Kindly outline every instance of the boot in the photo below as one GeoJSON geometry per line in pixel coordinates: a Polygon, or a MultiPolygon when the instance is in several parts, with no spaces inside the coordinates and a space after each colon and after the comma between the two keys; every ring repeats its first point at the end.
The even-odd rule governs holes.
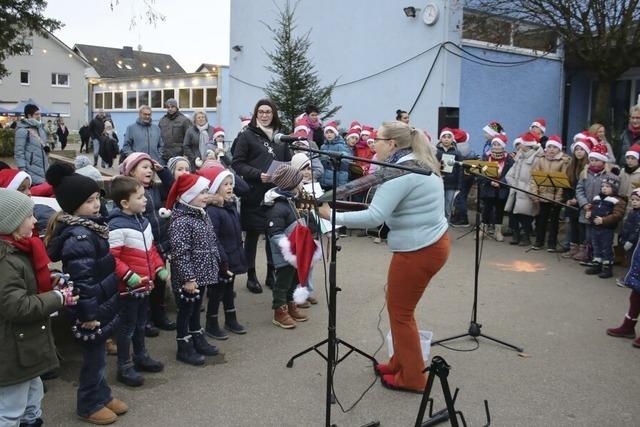
{"type": "Polygon", "coordinates": [[[267,273],[265,281],[265,286],[266,286],[271,289],[272,289],[275,284],[276,280],[275,273],[275,269],[273,265],[269,264],[268,263],[267,273]]]}
{"type": "Polygon", "coordinates": [[[288,302],[287,307],[288,305],[288,311],[291,318],[298,322],[302,322],[308,320],[308,316],[305,313],[298,309],[298,305],[295,302],[291,301],[293,302],[288,302]]]}
{"type": "Polygon", "coordinates": [[[520,241],[520,234],[516,232],[513,232],[512,235],[512,239],[510,243],[510,245],[519,245],[520,241]]]}
{"type": "Polygon", "coordinates": [[[204,336],[204,330],[200,329],[199,331],[189,331],[191,334],[193,339],[194,349],[199,353],[206,356],[214,356],[219,353],[219,349],[215,345],[209,344],[206,340],[204,336]]]}
{"type": "Polygon", "coordinates": [[[522,235],[522,237],[519,242],[518,245],[523,247],[527,247],[531,246],[531,243],[530,236],[526,233],[522,235]]]}
{"type": "Polygon", "coordinates": [[[257,278],[256,274],[255,269],[249,269],[247,273],[247,280],[246,285],[249,291],[253,293],[258,294],[262,293],[262,287],[260,283],[257,278]]]}
{"type": "Polygon", "coordinates": [[[158,328],[165,331],[171,331],[175,330],[177,326],[175,321],[168,318],[166,314],[166,310],[164,305],[162,305],[154,319],[153,324],[158,328]]]}
{"type": "Polygon", "coordinates": [[[160,333],[158,328],[157,328],[149,322],[148,321],[145,325],[145,337],[150,338],[157,337],[160,333]]]}
{"type": "Polygon", "coordinates": [[[218,318],[217,314],[212,316],[207,316],[205,330],[208,336],[218,340],[224,340],[228,339],[228,335],[225,330],[219,327],[218,318]]]}
{"type": "Polygon", "coordinates": [[[578,245],[574,243],[570,243],[570,247],[569,251],[563,254],[562,257],[563,258],[567,259],[572,258],[578,253],[579,249],[579,245],[578,245]]]}
{"type": "Polygon", "coordinates": [[[157,373],[163,371],[164,368],[164,364],[151,358],[146,352],[142,357],[137,358],[139,357],[133,356],[134,365],[136,370],[144,372],[157,373]]]}
{"type": "Polygon", "coordinates": [[[177,360],[188,364],[196,366],[204,364],[205,360],[204,356],[200,354],[195,351],[191,335],[188,335],[182,338],[177,338],[178,350],[176,356],[177,360]]]}
{"type": "Polygon", "coordinates": [[[135,387],[142,386],[144,382],[144,377],[135,370],[133,366],[129,366],[124,368],[118,369],[117,376],[117,381],[118,381],[130,387],[135,387]]]}
{"type": "Polygon", "coordinates": [[[635,338],[635,327],[637,323],[637,319],[633,319],[626,313],[623,322],[619,327],[615,328],[611,328],[606,330],[606,334],[614,337],[631,338],[635,338]]]}
{"type": "Polygon", "coordinates": [[[602,265],[602,269],[600,273],[598,275],[599,278],[603,279],[607,279],[613,277],[613,271],[612,273],[613,265],[611,262],[603,262],[602,265]]]}
{"type": "Polygon", "coordinates": [[[640,337],[638,338],[637,338],[632,342],[632,346],[636,348],[640,348],[640,337]]]}
{"type": "Polygon", "coordinates": [[[507,237],[512,236],[513,236],[513,230],[509,227],[507,227],[507,228],[503,230],[503,236],[507,237]]]}
{"type": "Polygon", "coordinates": [[[284,305],[274,310],[274,316],[272,322],[274,325],[279,326],[285,329],[291,329],[296,327],[296,321],[292,319],[288,312],[288,308],[287,305],[284,305]]]}
{"type": "Polygon", "coordinates": [[[105,406],[117,415],[122,415],[127,412],[129,408],[127,404],[121,400],[114,398],[112,398],[105,406]]]}
{"type": "Polygon", "coordinates": [[[601,262],[597,261],[593,261],[593,265],[585,270],[585,274],[590,275],[598,275],[602,272],[602,268],[603,266],[601,262]]]}
{"type": "Polygon", "coordinates": [[[21,422],[19,425],[19,427],[39,427],[43,426],[44,422],[42,418],[38,418],[34,421],[29,423],[29,424],[21,422]]]}
{"type": "Polygon", "coordinates": [[[504,236],[502,232],[502,225],[500,224],[496,224],[495,227],[495,237],[496,241],[501,242],[505,241],[504,240],[504,236]]]}
{"type": "Polygon", "coordinates": [[[102,408],[93,413],[87,417],[79,417],[84,421],[92,424],[101,425],[105,425],[114,423],[117,419],[117,415],[112,411],[106,407],[102,407],[102,408]]]}
{"type": "Polygon", "coordinates": [[[237,310],[233,309],[228,311],[225,310],[225,329],[226,329],[236,334],[246,334],[246,328],[237,321],[236,311],[237,310]]]}
{"type": "Polygon", "coordinates": [[[588,250],[588,246],[585,244],[581,244],[578,248],[577,252],[573,257],[573,259],[578,261],[583,262],[589,261],[588,250]]]}

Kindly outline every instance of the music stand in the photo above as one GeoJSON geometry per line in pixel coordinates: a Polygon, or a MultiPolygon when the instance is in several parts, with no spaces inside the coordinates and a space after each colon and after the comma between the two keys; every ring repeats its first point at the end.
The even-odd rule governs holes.
{"type": "Polygon", "coordinates": [[[536,171],[532,171],[531,176],[538,187],[542,187],[565,188],[572,188],[569,178],[566,173],[562,172],[554,172],[536,171]]]}

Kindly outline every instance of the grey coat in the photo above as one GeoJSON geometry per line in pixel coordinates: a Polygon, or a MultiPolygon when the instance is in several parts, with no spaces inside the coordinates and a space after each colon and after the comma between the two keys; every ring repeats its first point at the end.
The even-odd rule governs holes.
{"type": "Polygon", "coordinates": [[[596,173],[589,171],[587,167],[582,173],[579,181],[576,187],[576,193],[575,197],[580,208],[579,222],[585,224],[589,224],[589,220],[585,216],[585,209],[586,205],[592,202],[594,197],[600,194],[602,185],[602,181],[604,177],[608,172],[607,167],[600,172],[596,173]]]}
{"type": "MultiPolygon", "coordinates": [[[[514,187],[529,191],[529,184],[531,176],[531,171],[534,164],[538,157],[538,154],[543,150],[539,149],[532,149],[527,152],[520,152],[516,155],[514,164],[506,176],[506,182],[510,185],[514,187]]],[[[516,214],[521,214],[533,216],[538,214],[539,206],[530,195],[511,188],[504,210],[516,214]]]]}
{"type": "Polygon", "coordinates": [[[40,184],[45,182],[45,174],[49,165],[48,156],[44,149],[47,142],[47,135],[43,126],[38,127],[32,126],[26,119],[22,119],[17,123],[15,135],[14,156],[18,168],[28,173],[31,177],[34,185],[40,184]]]}
{"type": "Polygon", "coordinates": [[[147,153],[154,160],[161,162],[163,150],[163,141],[160,129],[157,125],[150,123],[145,123],[138,119],[135,123],[128,126],[124,136],[124,143],[122,151],[126,156],[134,152],[140,152],[147,153]]]}
{"type": "Polygon", "coordinates": [[[164,143],[163,158],[167,160],[173,157],[183,155],[183,143],[186,132],[191,126],[191,120],[182,113],[178,111],[173,117],[166,113],[159,122],[158,125],[161,131],[162,139],[164,143]]]}
{"type": "MultiPolygon", "coordinates": [[[[200,143],[200,132],[196,125],[192,125],[188,128],[184,138],[183,144],[184,150],[184,156],[189,160],[191,167],[195,169],[195,162],[196,158],[200,158],[205,161],[205,153],[201,153],[199,145],[200,143]]],[[[217,146],[213,138],[214,130],[213,126],[209,125],[207,130],[209,142],[206,145],[206,150],[215,150],[217,146]]]]}

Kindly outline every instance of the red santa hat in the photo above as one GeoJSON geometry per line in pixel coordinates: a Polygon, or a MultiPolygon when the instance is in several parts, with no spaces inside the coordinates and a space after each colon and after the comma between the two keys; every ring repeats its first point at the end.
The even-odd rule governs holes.
{"type": "Polygon", "coordinates": [[[306,117],[296,121],[294,131],[294,136],[300,136],[307,137],[308,135],[311,130],[308,121],[306,117]]]}
{"type": "Polygon", "coordinates": [[[26,178],[29,182],[30,186],[32,182],[30,175],[22,170],[9,168],[10,169],[6,169],[0,170],[0,187],[13,190],[17,190],[26,178]]]}
{"type": "Polygon", "coordinates": [[[582,141],[584,142],[588,141],[591,145],[594,145],[598,143],[597,137],[589,131],[585,130],[576,134],[573,138],[574,142],[582,141]]]}
{"type": "Polygon", "coordinates": [[[561,150],[563,149],[563,144],[560,136],[556,135],[551,135],[548,139],[545,146],[550,146],[548,145],[554,146],[561,150]]]}
{"type": "Polygon", "coordinates": [[[214,130],[213,137],[214,139],[218,137],[219,136],[223,136],[224,138],[225,134],[224,129],[221,127],[214,127],[213,132],[214,130]]]}
{"type": "Polygon", "coordinates": [[[589,136],[589,131],[585,131],[577,134],[573,137],[574,142],[571,146],[572,153],[576,147],[580,147],[588,153],[592,150],[595,139],[589,136]]]}
{"type": "Polygon", "coordinates": [[[625,156],[626,157],[632,156],[636,158],[636,159],[640,159],[640,144],[636,143],[630,147],[628,151],[626,151],[625,156]]]}
{"type": "Polygon", "coordinates": [[[252,118],[251,116],[242,116],[240,117],[241,123],[241,127],[243,128],[249,125],[250,122],[252,118]]]}
{"type": "Polygon", "coordinates": [[[483,127],[483,131],[485,132],[492,137],[494,137],[504,133],[504,129],[501,124],[496,121],[493,121],[483,127]]]}
{"type": "Polygon", "coordinates": [[[286,261],[296,268],[298,277],[299,284],[294,292],[294,300],[297,304],[301,304],[305,302],[309,296],[307,284],[309,273],[313,264],[321,258],[322,251],[318,242],[314,240],[310,230],[307,226],[297,223],[289,235],[280,239],[278,244],[286,261]]]}
{"type": "Polygon", "coordinates": [[[588,157],[591,159],[595,159],[600,160],[604,162],[608,162],[608,155],[607,157],[608,152],[607,147],[605,144],[598,144],[593,147],[590,152],[588,157]]]}
{"type": "Polygon", "coordinates": [[[461,129],[455,128],[457,129],[453,129],[453,135],[454,139],[457,144],[467,143],[468,142],[470,138],[469,134],[465,131],[461,129]]]}
{"type": "Polygon", "coordinates": [[[164,218],[171,216],[171,209],[178,200],[188,204],[203,191],[209,189],[210,181],[206,178],[189,173],[187,173],[178,177],[169,191],[165,206],[166,207],[159,210],[159,215],[164,218]]]}
{"type": "Polygon", "coordinates": [[[494,135],[492,139],[492,143],[494,142],[498,142],[502,147],[504,149],[506,147],[508,140],[507,136],[504,134],[496,134],[498,135],[494,135]]]}
{"type": "Polygon", "coordinates": [[[360,138],[360,133],[358,128],[351,127],[347,133],[346,138],[348,139],[352,137],[360,138]]]}
{"type": "Polygon", "coordinates": [[[352,121],[349,127],[351,128],[349,129],[354,129],[354,128],[360,131],[362,130],[362,126],[358,121],[354,120],[355,121],[352,121]]]}
{"type": "Polygon", "coordinates": [[[372,126],[366,125],[364,126],[363,127],[361,133],[361,138],[362,136],[366,137],[370,136],[374,129],[372,126]]]}
{"type": "Polygon", "coordinates": [[[201,169],[196,172],[197,175],[205,178],[210,181],[209,193],[216,193],[221,185],[225,178],[230,176],[232,179],[232,185],[236,186],[235,185],[235,177],[233,173],[227,169],[223,167],[219,166],[212,166],[214,167],[205,168],[201,169]]]}
{"type": "Polygon", "coordinates": [[[325,133],[329,130],[333,132],[336,136],[339,135],[338,129],[338,125],[336,121],[329,121],[324,127],[324,133],[325,133]]]}
{"type": "Polygon", "coordinates": [[[366,142],[369,144],[370,143],[374,143],[377,136],[377,131],[375,130],[374,129],[368,137],[366,142]]]}
{"type": "Polygon", "coordinates": [[[447,134],[451,136],[451,137],[455,139],[454,137],[454,133],[453,129],[446,127],[441,130],[439,135],[439,139],[442,139],[443,136],[447,134]]]}
{"type": "Polygon", "coordinates": [[[546,120],[543,118],[538,118],[533,121],[530,126],[530,129],[535,126],[536,127],[540,128],[540,129],[544,134],[546,131],[546,120]]]}
{"type": "Polygon", "coordinates": [[[520,141],[520,142],[523,146],[532,147],[539,145],[539,140],[536,135],[530,132],[526,132],[519,137],[520,141]]]}

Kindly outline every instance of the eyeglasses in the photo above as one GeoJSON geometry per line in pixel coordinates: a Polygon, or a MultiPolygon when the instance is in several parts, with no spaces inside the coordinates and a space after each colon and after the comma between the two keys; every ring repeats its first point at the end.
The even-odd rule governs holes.
{"type": "Polygon", "coordinates": [[[257,113],[259,115],[270,115],[274,113],[270,110],[258,110],[257,113]]]}
{"type": "Polygon", "coordinates": [[[374,142],[379,141],[389,141],[393,139],[391,138],[377,138],[377,137],[373,139],[374,142]]]}

